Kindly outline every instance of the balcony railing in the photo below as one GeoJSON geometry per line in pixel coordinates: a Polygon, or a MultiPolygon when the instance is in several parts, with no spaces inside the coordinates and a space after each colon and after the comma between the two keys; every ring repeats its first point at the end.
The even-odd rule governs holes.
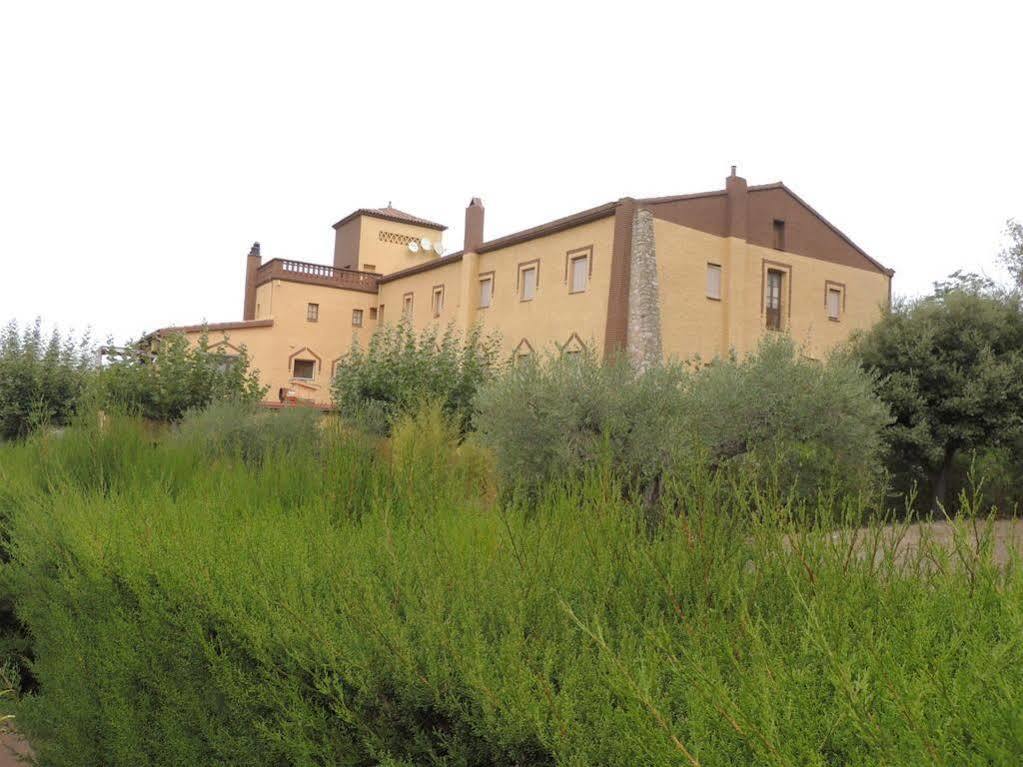
{"type": "Polygon", "coordinates": [[[331,266],[283,259],[273,259],[260,266],[256,274],[256,285],[277,279],[372,292],[377,292],[377,281],[381,275],[377,273],[335,268],[331,266]]]}

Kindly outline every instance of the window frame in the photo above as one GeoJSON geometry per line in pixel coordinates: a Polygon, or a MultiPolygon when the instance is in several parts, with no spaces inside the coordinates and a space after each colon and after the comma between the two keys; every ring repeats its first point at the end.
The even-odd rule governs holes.
{"type": "Polygon", "coordinates": [[[409,292],[404,294],[403,293],[402,314],[402,318],[412,320],[414,311],[414,292],[409,292]]]}
{"type": "Polygon", "coordinates": [[[378,319],[378,306],[373,306],[369,308],[369,321],[373,321],[378,319]]]}
{"type": "Polygon", "coordinates": [[[764,258],[762,262],[762,274],[760,308],[761,316],[764,327],[773,330],[767,326],[767,300],[768,272],[773,271],[782,273],[782,281],[780,299],[781,305],[779,313],[779,326],[776,330],[783,331],[790,325],[792,309],[793,271],[791,264],[764,258]]]}
{"type": "Polygon", "coordinates": [[[431,312],[434,319],[439,318],[443,312],[445,295],[445,286],[442,284],[433,286],[431,296],[431,312]]]}
{"type": "Polygon", "coordinates": [[[705,290],[707,300],[721,301],[723,292],[723,265],[712,262],[707,262],[705,275],[706,279],[705,290]],[[710,275],[716,271],[717,277],[717,295],[711,295],[710,275]]]}
{"type": "Polygon", "coordinates": [[[290,380],[303,381],[314,381],[316,377],[317,361],[314,359],[309,359],[298,357],[292,359],[290,380]],[[296,370],[298,363],[309,363],[311,366],[311,375],[307,377],[297,375],[297,370],[296,370]]]}
{"type": "Polygon", "coordinates": [[[318,322],[319,316],[319,309],[320,305],[318,303],[308,302],[307,305],[307,313],[306,322],[318,322]]]}
{"type": "Polygon", "coordinates": [[[352,326],[361,328],[364,324],[364,310],[361,308],[354,308],[352,311],[352,326]]]}
{"type": "Polygon", "coordinates": [[[588,245],[583,247],[573,249],[566,252],[564,281],[568,288],[569,295],[588,292],[592,278],[593,270],[593,245],[588,245]],[[585,277],[585,285],[579,289],[575,289],[574,282],[575,271],[574,267],[576,262],[583,259],[587,259],[587,265],[585,277]]]}
{"type": "Polygon", "coordinates": [[[829,321],[836,322],[840,322],[846,310],[846,288],[845,284],[829,280],[825,280],[824,295],[825,312],[829,321]],[[828,302],[832,292],[838,293],[838,311],[836,315],[832,316],[828,302]]]}
{"type": "Polygon", "coordinates": [[[536,298],[539,288],[539,271],[540,259],[536,258],[529,261],[519,263],[517,269],[516,291],[520,302],[527,302],[532,301],[536,298]],[[529,298],[525,297],[526,282],[524,276],[529,271],[533,271],[535,275],[533,283],[533,293],[529,298]]]}
{"type": "Polygon", "coordinates": [[[488,272],[479,274],[478,281],[480,288],[480,292],[478,298],[478,309],[485,309],[493,305],[495,286],[495,271],[488,272]],[[482,286],[484,282],[490,282],[490,290],[488,298],[488,303],[482,304],[482,286]]]}
{"type": "Polygon", "coordinates": [[[786,223],[784,219],[773,219],[772,224],[772,232],[773,250],[786,251],[786,223]]]}

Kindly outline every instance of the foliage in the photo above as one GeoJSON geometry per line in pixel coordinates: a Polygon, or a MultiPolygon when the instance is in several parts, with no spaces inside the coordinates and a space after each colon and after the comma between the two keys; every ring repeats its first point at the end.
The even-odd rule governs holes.
{"type": "Polygon", "coordinates": [[[474,398],[479,387],[493,376],[498,368],[498,343],[496,337],[484,335],[478,326],[471,329],[463,338],[450,326],[441,333],[434,326],[417,333],[405,320],[396,324],[386,324],[376,330],[365,349],[356,341],[337,364],[332,389],[334,403],[342,415],[384,433],[392,420],[402,414],[415,411],[426,401],[440,401],[445,413],[457,421],[463,433],[472,430],[475,418],[474,398]]]}
{"type": "Polygon", "coordinates": [[[754,476],[773,479],[800,498],[811,498],[820,492],[854,493],[869,492],[876,486],[882,461],[882,432],[892,419],[887,407],[874,392],[875,379],[846,354],[834,353],[823,363],[804,357],[789,336],[765,336],[756,352],[741,359],[718,360],[702,368],[693,376],[687,399],[688,420],[698,443],[704,447],[716,466],[739,463],[754,476]]]}
{"type": "Polygon", "coordinates": [[[601,363],[590,350],[578,354],[524,359],[484,386],[477,400],[479,440],[492,451],[504,486],[524,490],[534,495],[556,478],[582,476],[598,462],[608,461],[624,485],[644,495],[655,492],[665,471],[673,464],[683,431],[685,370],[675,366],[652,367],[647,372],[637,372],[623,359],[601,363]]]}
{"type": "Polygon", "coordinates": [[[252,402],[226,400],[214,403],[203,410],[193,410],[185,414],[176,433],[176,438],[213,457],[229,454],[240,455],[246,462],[257,462],[282,450],[291,450],[306,446],[313,448],[318,446],[320,439],[320,421],[324,416],[320,410],[308,407],[289,407],[278,410],[270,410],[252,402]]]}
{"type": "Polygon", "coordinates": [[[41,321],[37,319],[33,325],[21,331],[13,321],[0,331],[0,440],[24,437],[36,427],[45,424],[60,426],[68,424],[76,412],[86,389],[92,368],[88,334],[78,339],[54,329],[48,340],[43,337],[41,321]]]}
{"type": "Polygon", "coordinates": [[[1008,242],[999,255],[999,259],[1009,272],[1016,289],[1023,289],[1023,224],[1013,219],[1009,219],[1006,223],[1004,234],[1008,242]]]}
{"type": "MultiPolygon", "coordinates": [[[[746,511],[759,503],[756,487],[702,470],[665,483],[664,503],[677,510],[653,536],[642,527],[643,508],[624,499],[612,476],[598,470],[579,482],[552,481],[535,507],[491,507],[470,489],[452,428],[434,410],[402,419],[392,459],[331,422],[318,453],[298,447],[257,465],[228,454],[214,462],[175,439],[156,443],[126,421],[78,439],[43,438],[0,449],[0,487],[9,492],[13,558],[2,577],[32,638],[38,691],[23,697],[14,712],[43,764],[64,767],[157,765],[450,765],[511,767],[668,765],[1019,764],[1023,751],[1023,724],[1018,692],[1023,686],[1023,569],[992,561],[992,528],[980,519],[952,527],[953,543],[900,544],[907,530],[793,528],[786,509],[758,519],[746,511]],[[98,459],[93,472],[59,472],[98,459]],[[98,458],[135,455],[129,463],[98,458]]],[[[823,519],[857,514],[820,497],[810,511],[823,519]]]]}
{"type": "Polygon", "coordinates": [[[1017,296],[951,291],[944,294],[897,304],[873,329],[859,337],[855,349],[864,366],[880,377],[879,394],[889,405],[895,420],[887,431],[894,465],[907,485],[915,480],[926,484],[936,505],[945,503],[948,478],[958,452],[1009,444],[1023,436],[1023,317],[1017,296]]]}
{"type": "Polygon", "coordinates": [[[143,352],[126,355],[110,364],[101,371],[100,379],[105,405],[158,421],[177,422],[189,411],[203,409],[212,403],[227,400],[256,403],[264,396],[266,390],[259,382],[258,372],[250,370],[248,353],[244,346],[234,356],[228,356],[211,347],[207,333],[203,332],[193,345],[185,334],[173,333],[160,337],[155,357],[143,352]]]}
{"type": "Polygon", "coordinates": [[[836,355],[823,364],[802,358],[789,337],[765,338],[756,352],[743,359],[724,359],[689,371],[669,364],[637,374],[623,360],[604,364],[591,355],[556,358],[517,366],[484,388],[479,399],[481,440],[494,451],[503,482],[536,491],[557,477],[584,475],[599,460],[607,460],[624,486],[649,498],[657,496],[665,476],[687,462],[705,461],[717,469],[738,470],[806,499],[822,492],[853,493],[870,490],[878,474],[882,447],[880,434],[889,419],[886,407],[873,392],[874,380],[846,356],[836,355]]]}

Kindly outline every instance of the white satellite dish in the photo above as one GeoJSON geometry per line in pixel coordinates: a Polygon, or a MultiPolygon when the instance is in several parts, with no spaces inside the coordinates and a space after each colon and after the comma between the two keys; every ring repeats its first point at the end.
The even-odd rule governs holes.
{"type": "Polygon", "coordinates": [[[433,247],[435,252],[439,255],[443,255],[445,249],[442,243],[438,242],[433,244],[433,247]]]}
{"type": "Polygon", "coordinates": [[[408,243],[407,247],[410,252],[415,253],[419,252],[419,245],[414,239],[408,243]]]}
{"type": "Polygon", "coordinates": [[[430,251],[432,248],[432,244],[430,240],[426,238],[420,238],[420,245],[424,251],[430,251]]]}

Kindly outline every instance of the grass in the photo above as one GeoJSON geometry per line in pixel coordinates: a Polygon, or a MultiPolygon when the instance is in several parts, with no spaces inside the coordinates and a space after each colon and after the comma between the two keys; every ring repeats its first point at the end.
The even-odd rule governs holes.
{"type": "Polygon", "coordinates": [[[1020,764],[1023,751],[1023,587],[1018,560],[995,564],[983,518],[957,521],[953,546],[923,543],[907,552],[876,525],[854,533],[806,521],[859,518],[856,506],[792,508],[742,481],[698,472],[672,477],[663,490],[664,520],[652,530],[648,511],[625,502],[609,471],[597,466],[582,480],[552,483],[530,502],[496,498],[486,453],[459,441],[435,411],[399,423],[388,443],[330,424],[315,451],[295,445],[258,456],[200,451],[191,440],[153,437],[131,421],[115,421],[106,432],[70,428],[63,437],[0,447],[0,501],[9,540],[2,582],[32,649],[25,668],[38,685],[16,705],[17,721],[46,765],[785,765],[1020,764]]]}

